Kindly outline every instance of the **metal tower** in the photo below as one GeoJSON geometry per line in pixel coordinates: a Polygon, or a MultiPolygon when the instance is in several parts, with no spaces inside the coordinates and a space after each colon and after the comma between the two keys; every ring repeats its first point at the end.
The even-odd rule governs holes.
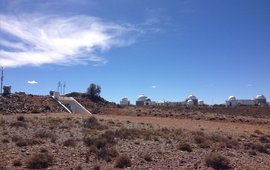
{"type": "Polygon", "coordinates": [[[3,85],[4,75],[4,71],[2,70],[4,70],[2,66],[1,73],[1,94],[4,94],[2,93],[3,91],[3,85]]]}

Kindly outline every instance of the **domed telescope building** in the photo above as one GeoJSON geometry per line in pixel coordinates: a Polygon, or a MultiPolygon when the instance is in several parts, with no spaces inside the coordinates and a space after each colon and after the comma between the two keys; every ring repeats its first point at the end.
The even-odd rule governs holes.
{"type": "Polygon", "coordinates": [[[226,106],[229,107],[236,107],[237,105],[248,106],[263,105],[267,105],[267,103],[266,99],[264,95],[258,95],[253,99],[236,99],[236,97],[234,96],[230,96],[226,102],[226,106]]]}
{"type": "Polygon", "coordinates": [[[192,95],[189,95],[186,100],[186,104],[189,105],[198,105],[198,98],[197,100],[196,96],[192,95]]]}
{"type": "Polygon", "coordinates": [[[267,104],[266,97],[265,96],[260,94],[261,95],[257,95],[255,98],[255,100],[256,104],[261,105],[266,105],[267,104]]]}
{"type": "Polygon", "coordinates": [[[122,106],[126,106],[130,105],[130,102],[127,97],[123,97],[120,102],[121,107],[122,106]]]}
{"type": "Polygon", "coordinates": [[[150,101],[152,100],[143,94],[142,94],[138,96],[136,101],[136,105],[139,106],[152,105],[156,105],[156,102],[152,101],[150,101]]]}

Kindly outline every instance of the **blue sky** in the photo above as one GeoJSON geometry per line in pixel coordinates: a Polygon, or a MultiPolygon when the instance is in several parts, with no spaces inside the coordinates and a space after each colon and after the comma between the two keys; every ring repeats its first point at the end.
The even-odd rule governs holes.
{"type": "Polygon", "coordinates": [[[66,82],[66,92],[79,91],[84,93],[90,83],[98,83],[102,89],[101,96],[110,101],[117,102],[125,95],[134,103],[138,95],[143,93],[155,101],[183,101],[188,94],[193,94],[207,103],[223,103],[231,95],[241,98],[252,98],[259,94],[264,94],[269,100],[270,96],[270,1],[266,0],[255,1],[251,0],[142,0],[67,0],[63,1],[45,0],[0,0],[0,65],[5,66],[5,75],[4,84],[12,84],[12,91],[23,91],[34,94],[47,94],[51,90],[56,90],[58,81],[66,82]]]}

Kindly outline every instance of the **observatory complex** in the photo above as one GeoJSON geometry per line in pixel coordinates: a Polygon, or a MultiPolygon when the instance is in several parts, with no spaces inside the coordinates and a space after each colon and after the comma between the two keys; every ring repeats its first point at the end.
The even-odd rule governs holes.
{"type": "Polygon", "coordinates": [[[258,95],[253,99],[236,99],[236,97],[234,96],[230,96],[226,102],[226,106],[229,107],[235,107],[239,105],[249,106],[262,105],[267,105],[266,97],[263,95],[258,95]]]}
{"type": "MultiPolygon", "coordinates": [[[[184,101],[174,102],[167,101],[161,102],[151,101],[151,99],[143,94],[142,94],[137,97],[136,104],[138,106],[153,106],[157,105],[164,106],[193,106],[200,105],[200,106],[204,105],[204,102],[202,100],[198,100],[196,96],[192,95],[189,95],[184,101]]],[[[130,102],[127,97],[123,97],[120,101],[120,105],[125,106],[131,105],[130,104],[130,102]]]]}

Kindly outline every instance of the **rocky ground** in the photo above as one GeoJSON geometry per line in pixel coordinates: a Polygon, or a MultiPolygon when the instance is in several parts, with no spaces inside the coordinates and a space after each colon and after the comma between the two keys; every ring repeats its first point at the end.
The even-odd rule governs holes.
{"type": "MultiPolygon", "coordinates": [[[[230,129],[224,130],[216,129],[211,131],[206,128],[197,129],[191,128],[187,125],[185,129],[178,126],[169,126],[178,119],[164,118],[168,126],[156,126],[160,123],[151,118],[157,117],[138,117],[132,116],[138,121],[133,121],[132,117],[121,116],[112,118],[98,115],[94,117],[87,115],[60,113],[55,114],[51,113],[46,114],[20,114],[2,115],[0,121],[0,156],[0,169],[33,169],[37,168],[54,169],[117,169],[121,168],[132,169],[245,169],[270,169],[270,128],[266,125],[261,125],[252,124],[253,128],[248,131],[242,131],[238,129],[236,133],[230,133],[230,129]],[[151,121],[139,121],[139,119],[144,120],[151,119],[151,121]]],[[[231,122],[231,124],[241,125],[243,127],[251,125],[244,122],[231,122]]],[[[217,127],[221,121],[208,121],[210,128],[211,122],[215,122],[217,127]]],[[[192,119],[184,119],[188,121],[192,119]]]]}
{"type": "Polygon", "coordinates": [[[4,114],[23,113],[48,113],[65,112],[65,111],[54,99],[49,96],[42,96],[21,94],[17,93],[19,94],[13,94],[5,96],[0,96],[0,113],[4,114]]]}
{"type": "Polygon", "coordinates": [[[21,94],[13,94],[0,99],[0,169],[78,169],[118,169],[122,168],[131,169],[222,169],[270,169],[270,107],[247,107],[241,106],[236,108],[210,107],[205,106],[195,107],[173,106],[175,107],[159,106],[138,107],[134,106],[123,107],[109,102],[94,102],[86,98],[79,97],[76,99],[94,115],[68,114],[49,96],[37,96],[21,94]]]}

